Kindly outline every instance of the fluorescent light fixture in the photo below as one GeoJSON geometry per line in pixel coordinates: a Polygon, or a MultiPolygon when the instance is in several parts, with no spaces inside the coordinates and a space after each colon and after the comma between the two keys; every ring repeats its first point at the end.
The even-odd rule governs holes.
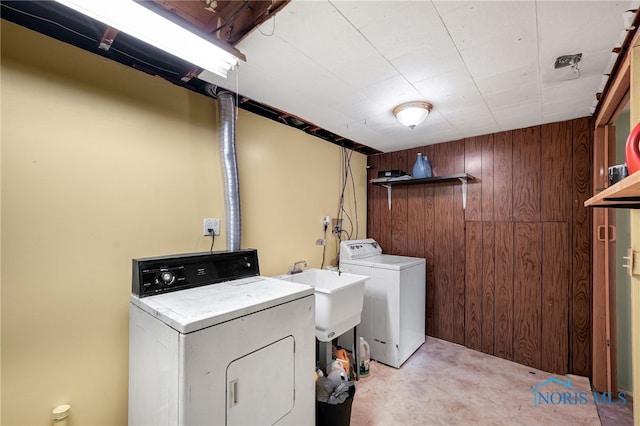
{"type": "Polygon", "coordinates": [[[132,0],[55,0],[59,3],[162,50],[204,69],[226,78],[228,71],[234,69],[238,65],[239,57],[144,7],[132,0]]]}
{"type": "Polygon", "coordinates": [[[420,124],[426,119],[432,108],[432,105],[426,102],[417,101],[415,102],[410,102],[399,105],[393,109],[393,113],[400,123],[412,129],[416,126],[420,124]]]}

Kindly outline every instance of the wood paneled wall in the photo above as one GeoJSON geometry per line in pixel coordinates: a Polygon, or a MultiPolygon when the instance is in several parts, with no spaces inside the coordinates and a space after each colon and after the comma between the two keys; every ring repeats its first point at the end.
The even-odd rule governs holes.
{"type": "Polygon", "coordinates": [[[392,210],[388,209],[387,189],[368,183],[368,235],[379,242],[386,253],[427,258],[426,326],[427,334],[523,364],[559,374],[570,373],[589,376],[591,367],[590,340],[590,306],[591,294],[590,273],[591,229],[590,216],[583,204],[590,194],[590,154],[592,139],[590,119],[585,118],[476,137],[403,151],[369,156],[369,179],[375,178],[380,170],[401,169],[411,173],[416,154],[420,152],[431,160],[435,176],[466,172],[477,178],[468,184],[467,205],[463,211],[461,184],[445,183],[392,187],[392,210]]]}

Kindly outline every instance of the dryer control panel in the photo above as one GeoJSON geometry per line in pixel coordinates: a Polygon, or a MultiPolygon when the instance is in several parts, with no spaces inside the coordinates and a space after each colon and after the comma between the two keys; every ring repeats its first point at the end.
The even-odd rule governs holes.
{"type": "Polygon", "coordinates": [[[228,281],[260,275],[259,270],[257,251],[253,249],[247,250],[195,253],[137,259],[133,259],[132,293],[139,297],[143,297],[228,281]]]}
{"type": "Polygon", "coordinates": [[[378,243],[373,239],[363,239],[361,240],[352,240],[342,241],[340,247],[340,259],[343,260],[359,259],[382,254],[382,250],[378,243]]]}

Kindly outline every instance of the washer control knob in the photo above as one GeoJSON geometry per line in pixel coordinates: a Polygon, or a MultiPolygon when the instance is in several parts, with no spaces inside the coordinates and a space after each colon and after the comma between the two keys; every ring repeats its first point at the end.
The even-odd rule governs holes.
{"type": "Polygon", "coordinates": [[[162,271],[160,274],[160,280],[162,284],[167,285],[171,285],[175,280],[175,276],[172,272],[168,271],[162,271]]]}

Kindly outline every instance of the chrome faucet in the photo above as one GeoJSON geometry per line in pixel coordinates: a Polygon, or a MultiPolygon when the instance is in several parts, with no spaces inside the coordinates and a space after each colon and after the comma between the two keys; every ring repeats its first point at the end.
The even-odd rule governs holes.
{"type": "Polygon", "coordinates": [[[303,272],[302,266],[303,267],[307,268],[307,262],[303,260],[294,263],[289,269],[289,274],[294,274],[303,272]]]}

